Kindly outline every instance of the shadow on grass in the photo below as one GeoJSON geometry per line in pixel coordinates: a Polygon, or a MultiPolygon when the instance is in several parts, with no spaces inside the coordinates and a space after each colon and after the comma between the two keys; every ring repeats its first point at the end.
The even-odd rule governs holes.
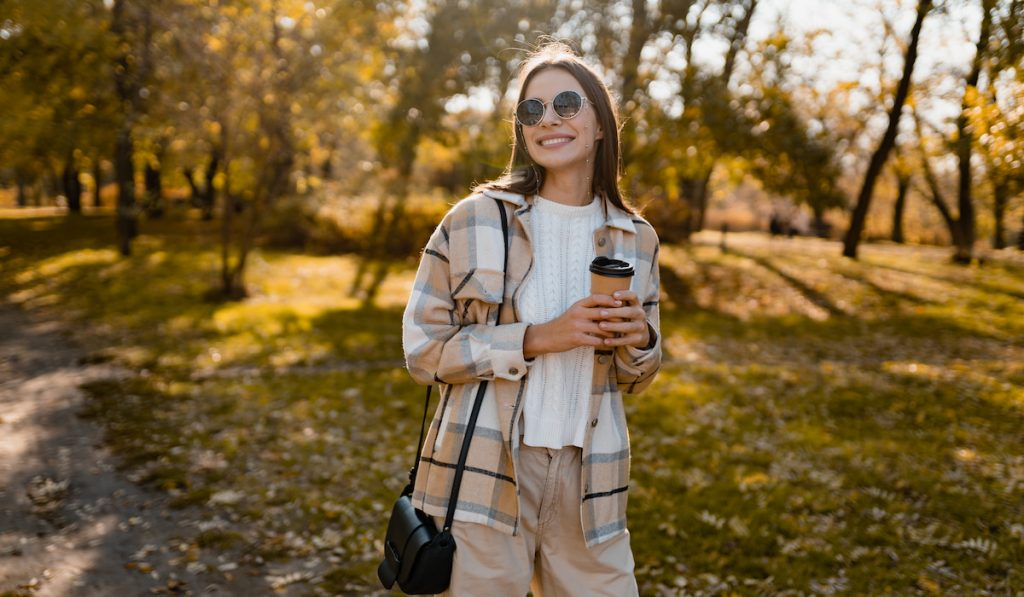
{"type": "Polygon", "coordinates": [[[678,572],[664,563],[667,552],[685,564],[689,580],[729,572],[742,583],[770,582],[766,592],[805,591],[842,571],[852,594],[913,591],[920,572],[939,559],[949,563],[948,576],[935,578],[948,593],[1012,587],[1024,555],[1013,535],[1013,523],[1022,513],[1021,503],[1009,497],[1014,479],[1012,463],[1024,457],[1024,404],[1006,401],[1008,393],[997,386],[963,380],[947,385],[919,374],[848,367],[822,371],[797,364],[729,366],[714,364],[666,368],[650,395],[629,404],[630,427],[645,431],[634,435],[635,490],[631,489],[630,526],[634,535],[646,539],[635,547],[638,568],[647,570],[648,592],[657,584],[671,585],[678,572]],[[1001,547],[989,552],[983,540],[1001,547]],[[980,551],[958,545],[982,545],[980,551]]]}
{"type": "Polygon", "coordinates": [[[834,304],[828,296],[811,287],[798,278],[787,273],[766,258],[738,251],[734,248],[730,248],[729,253],[751,260],[780,278],[803,295],[807,300],[827,311],[831,317],[845,316],[845,313],[834,304]]]}
{"type": "MultiPolygon", "coordinates": [[[[898,267],[893,265],[877,262],[871,262],[870,266],[899,273],[922,277],[954,286],[965,285],[965,280],[952,276],[944,276],[936,273],[914,269],[907,267],[898,267]]],[[[1001,285],[993,284],[978,280],[971,280],[966,283],[973,287],[988,293],[1002,294],[1015,299],[1024,300],[1024,292],[1006,287],[1001,285]]],[[[1004,273],[1018,278],[1019,282],[1024,286],[1024,275],[1012,266],[991,264],[985,268],[999,267],[1004,273]]]]}
{"type": "Polygon", "coordinates": [[[364,309],[372,308],[382,285],[387,277],[391,266],[391,261],[363,257],[360,261],[349,292],[350,295],[359,299],[364,309]]]}

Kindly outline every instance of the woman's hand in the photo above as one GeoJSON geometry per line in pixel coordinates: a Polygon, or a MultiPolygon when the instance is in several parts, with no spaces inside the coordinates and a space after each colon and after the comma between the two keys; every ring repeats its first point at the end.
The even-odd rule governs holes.
{"type": "Polygon", "coordinates": [[[627,346],[646,347],[650,341],[649,329],[644,311],[635,293],[629,290],[616,292],[614,296],[604,295],[592,295],[577,302],[557,318],[543,324],[531,325],[526,332],[523,351],[525,358],[530,359],[542,354],[567,351],[580,346],[608,347],[627,346]]]}
{"type": "Polygon", "coordinates": [[[606,337],[603,341],[603,346],[633,346],[639,348],[647,347],[650,342],[650,331],[645,313],[635,292],[627,290],[614,292],[613,299],[622,302],[624,306],[599,309],[600,318],[599,327],[603,332],[614,332],[613,337],[606,337]]]}
{"type": "Polygon", "coordinates": [[[575,303],[560,316],[548,322],[529,326],[525,334],[523,352],[525,358],[530,359],[542,354],[567,351],[580,346],[604,346],[604,339],[610,339],[614,334],[614,330],[603,330],[598,322],[606,317],[601,312],[613,312],[623,307],[623,302],[607,295],[592,295],[575,303]]]}

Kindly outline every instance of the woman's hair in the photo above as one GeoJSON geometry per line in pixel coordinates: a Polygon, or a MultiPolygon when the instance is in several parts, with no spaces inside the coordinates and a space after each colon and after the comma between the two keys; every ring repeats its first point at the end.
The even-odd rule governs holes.
{"type": "MultiPolygon", "coordinates": [[[[625,203],[619,188],[620,166],[619,127],[616,107],[605,84],[599,75],[564,43],[552,42],[542,46],[527,56],[517,69],[520,88],[516,106],[525,99],[526,90],[533,77],[542,71],[553,68],[563,69],[575,78],[581,86],[589,104],[593,107],[598,125],[603,132],[603,138],[597,140],[594,175],[592,181],[592,192],[605,197],[617,207],[633,214],[635,209],[625,203]]],[[[503,175],[495,180],[480,185],[474,190],[497,190],[529,195],[538,193],[543,183],[546,172],[543,166],[534,162],[527,150],[521,124],[513,117],[514,136],[511,159],[503,175]]]]}

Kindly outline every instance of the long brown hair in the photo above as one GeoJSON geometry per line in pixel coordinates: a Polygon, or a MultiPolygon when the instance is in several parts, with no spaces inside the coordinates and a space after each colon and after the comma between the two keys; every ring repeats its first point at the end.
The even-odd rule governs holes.
{"type": "MultiPolygon", "coordinates": [[[[529,83],[536,74],[549,68],[560,68],[572,75],[581,85],[590,105],[594,108],[597,122],[603,132],[603,138],[597,140],[597,150],[591,191],[606,198],[615,206],[629,213],[636,213],[635,209],[624,201],[619,187],[620,167],[619,127],[617,109],[605,84],[599,75],[564,43],[552,42],[543,45],[529,55],[519,66],[518,75],[520,90],[515,106],[524,100],[529,83]]],[[[475,190],[497,190],[529,195],[538,193],[543,183],[546,172],[543,166],[533,161],[528,152],[521,126],[513,117],[514,137],[510,161],[502,177],[480,185],[475,190]]]]}

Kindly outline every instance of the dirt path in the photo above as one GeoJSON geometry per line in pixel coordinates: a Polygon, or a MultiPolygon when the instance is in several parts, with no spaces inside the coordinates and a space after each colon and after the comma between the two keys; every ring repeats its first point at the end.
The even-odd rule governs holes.
{"type": "Polygon", "coordinates": [[[168,509],[166,495],[145,490],[127,480],[115,470],[112,457],[100,445],[100,432],[91,422],[78,418],[84,396],[77,386],[89,381],[126,375],[125,371],[106,365],[80,365],[81,355],[51,323],[36,321],[19,309],[0,303],[0,595],[94,596],[172,594],[273,595],[263,577],[251,575],[222,555],[199,549],[193,540],[199,532],[226,522],[202,519],[196,511],[168,509]]]}

